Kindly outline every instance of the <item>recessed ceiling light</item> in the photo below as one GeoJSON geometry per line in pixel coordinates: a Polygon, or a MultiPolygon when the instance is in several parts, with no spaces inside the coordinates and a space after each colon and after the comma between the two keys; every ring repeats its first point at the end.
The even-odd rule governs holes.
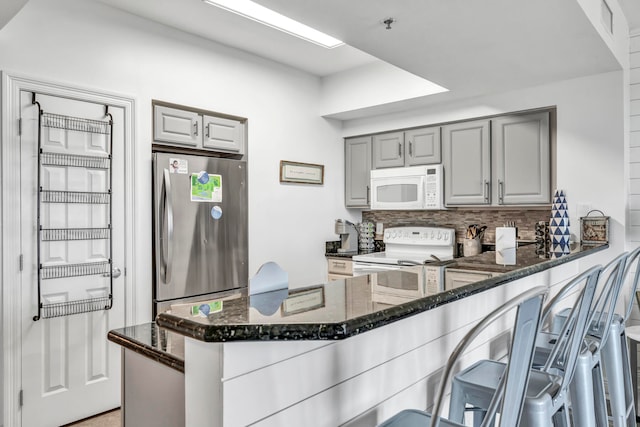
{"type": "Polygon", "coordinates": [[[331,49],[343,45],[343,42],[310,27],[249,0],[202,0],[206,3],[237,14],[260,23],[316,44],[331,49]]]}

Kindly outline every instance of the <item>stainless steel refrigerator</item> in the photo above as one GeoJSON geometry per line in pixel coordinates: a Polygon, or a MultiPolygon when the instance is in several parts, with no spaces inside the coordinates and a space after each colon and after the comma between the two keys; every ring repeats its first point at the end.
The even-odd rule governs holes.
{"type": "Polygon", "coordinates": [[[213,157],[156,152],[153,156],[153,240],[154,264],[153,315],[166,310],[173,304],[213,298],[248,285],[247,184],[247,170],[245,161],[213,157]]]}

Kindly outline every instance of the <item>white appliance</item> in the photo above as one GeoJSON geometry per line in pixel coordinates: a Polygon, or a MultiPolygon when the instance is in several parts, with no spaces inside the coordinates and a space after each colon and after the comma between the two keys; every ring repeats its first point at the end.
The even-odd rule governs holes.
{"type": "Polygon", "coordinates": [[[418,298],[444,291],[444,270],[446,266],[441,261],[453,260],[455,243],[455,229],[430,227],[394,227],[386,229],[383,238],[386,251],[353,256],[353,276],[371,274],[372,294],[385,297],[385,302],[393,303],[404,298],[418,298]],[[391,273],[383,275],[378,275],[373,273],[391,273]],[[401,274],[407,271],[415,274],[401,274]]]}
{"type": "Polygon", "coordinates": [[[443,173],[442,164],[431,165],[397,168],[377,169],[371,171],[371,209],[386,210],[428,210],[444,209],[443,192],[443,173]]]}

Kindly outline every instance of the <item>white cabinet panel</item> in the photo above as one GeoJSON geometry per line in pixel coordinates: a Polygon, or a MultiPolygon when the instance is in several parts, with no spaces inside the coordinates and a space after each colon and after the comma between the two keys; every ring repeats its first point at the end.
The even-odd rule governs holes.
{"type": "Polygon", "coordinates": [[[154,141],[169,143],[191,147],[196,147],[201,144],[202,138],[201,132],[202,124],[202,117],[197,113],[189,111],[161,106],[154,106],[154,141]]]}

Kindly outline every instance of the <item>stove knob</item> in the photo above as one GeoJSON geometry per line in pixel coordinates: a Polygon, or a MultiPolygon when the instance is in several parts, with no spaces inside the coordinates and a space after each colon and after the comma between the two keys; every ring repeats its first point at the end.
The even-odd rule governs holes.
{"type": "Polygon", "coordinates": [[[394,239],[396,236],[396,232],[392,232],[391,235],[394,239]]]}
{"type": "Polygon", "coordinates": [[[430,238],[433,239],[434,239],[434,233],[435,232],[431,231],[430,238]]]}
{"type": "Polygon", "coordinates": [[[442,233],[439,231],[437,235],[437,239],[440,240],[442,239],[442,233]]]}
{"type": "Polygon", "coordinates": [[[387,231],[384,235],[384,239],[388,239],[390,237],[390,233],[388,232],[387,231]]]}
{"type": "Polygon", "coordinates": [[[445,241],[449,240],[449,233],[445,233],[444,235],[444,239],[445,241]]]}

